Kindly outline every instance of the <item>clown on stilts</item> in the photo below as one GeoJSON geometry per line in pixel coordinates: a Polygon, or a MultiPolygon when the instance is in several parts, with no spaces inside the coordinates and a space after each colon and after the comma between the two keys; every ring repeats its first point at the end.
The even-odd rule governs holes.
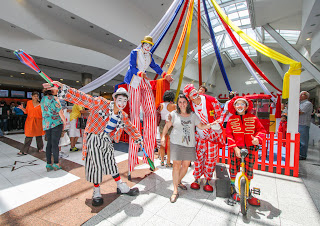
{"type": "Polygon", "coordinates": [[[187,84],[184,88],[183,93],[189,98],[191,107],[193,111],[197,114],[203,124],[206,124],[216,122],[216,128],[212,128],[205,130],[196,129],[196,148],[197,160],[194,162],[195,166],[194,174],[195,181],[191,184],[190,188],[196,190],[200,190],[200,179],[203,174],[206,180],[203,190],[207,192],[213,192],[213,188],[210,182],[212,178],[215,168],[218,156],[219,145],[224,145],[224,141],[222,132],[221,113],[222,113],[219,102],[213,97],[203,94],[199,94],[197,90],[192,84],[187,84]]]}
{"type": "Polygon", "coordinates": [[[93,97],[80,91],[56,81],[52,84],[56,84],[60,87],[51,87],[49,83],[43,84],[44,88],[51,89],[59,89],[58,93],[58,97],[67,101],[84,107],[90,109],[90,114],[88,118],[85,130],[83,142],[83,155],[85,162],[85,168],[86,180],[94,184],[92,203],[93,206],[98,206],[103,204],[103,199],[100,192],[100,185],[103,175],[111,175],[117,183],[117,193],[120,194],[135,195],[139,194],[139,189],[137,188],[130,189],[126,183],[121,180],[119,173],[117,164],[114,155],[114,149],[112,141],[118,142],[124,129],[137,145],[143,145],[142,139],[141,135],[134,125],[132,125],[127,115],[123,110],[127,104],[129,98],[129,94],[124,88],[120,88],[112,95],[114,101],[110,101],[102,97],[93,97]]]}
{"type": "MultiPolygon", "coordinates": [[[[124,81],[128,86],[129,95],[130,95],[129,101],[131,122],[140,132],[140,106],[142,107],[143,113],[144,131],[143,129],[144,147],[152,162],[154,159],[154,151],[156,139],[157,127],[156,112],[155,101],[151,86],[146,71],[149,66],[158,74],[164,78],[169,82],[173,81],[171,75],[167,74],[161,68],[154,60],[150,51],[153,45],[154,45],[152,37],[146,35],[141,42],[142,43],[141,48],[132,50],[130,56],[130,67],[126,74],[124,81]]],[[[128,170],[128,179],[131,180],[131,173],[136,165],[139,164],[138,159],[138,152],[140,147],[135,143],[133,138],[130,136],[129,145],[128,170]]],[[[144,163],[148,163],[144,155],[143,159],[144,163]]]]}

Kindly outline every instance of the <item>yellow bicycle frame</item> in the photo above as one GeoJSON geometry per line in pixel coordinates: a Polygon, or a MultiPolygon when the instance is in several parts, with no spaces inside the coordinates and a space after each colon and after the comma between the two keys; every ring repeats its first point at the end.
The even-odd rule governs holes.
{"type": "Polygon", "coordinates": [[[249,182],[247,176],[245,174],[245,165],[244,158],[241,159],[241,165],[240,163],[241,169],[241,174],[238,180],[239,195],[241,196],[241,193],[244,191],[241,191],[241,187],[240,182],[242,177],[244,177],[246,181],[246,189],[245,194],[246,192],[246,198],[250,197],[249,196],[249,182]]]}

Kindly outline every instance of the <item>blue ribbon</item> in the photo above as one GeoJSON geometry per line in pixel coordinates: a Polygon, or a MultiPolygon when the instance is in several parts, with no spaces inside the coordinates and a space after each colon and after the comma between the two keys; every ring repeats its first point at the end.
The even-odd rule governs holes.
{"type": "Polygon", "coordinates": [[[173,15],[171,19],[163,31],[159,38],[154,45],[150,51],[152,54],[155,51],[163,39],[167,32],[171,26],[179,11],[184,1],[185,0],[181,0],[176,10],[174,15],[173,15]]]}
{"type": "Polygon", "coordinates": [[[224,80],[228,90],[230,91],[228,92],[232,91],[225,69],[223,63],[219,50],[215,37],[212,27],[210,19],[208,13],[207,7],[205,2],[207,1],[203,0],[203,4],[206,16],[209,29],[211,37],[215,52],[217,58],[221,73],[222,73],[223,77],[224,80]]]}

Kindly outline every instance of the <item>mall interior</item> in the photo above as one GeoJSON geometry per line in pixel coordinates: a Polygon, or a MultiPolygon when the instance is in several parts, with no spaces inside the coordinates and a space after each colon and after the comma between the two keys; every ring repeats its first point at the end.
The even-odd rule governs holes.
{"type": "MultiPolygon", "coordinates": [[[[320,110],[320,0],[109,0],[9,0],[2,2],[0,9],[0,72],[1,130],[4,134],[0,138],[0,225],[209,225],[320,225],[320,110]],[[260,188],[260,207],[248,206],[247,213],[243,214],[240,203],[230,201],[230,197],[221,197],[218,193],[219,179],[215,172],[211,184],[215,185],[213,193],[190,189],[190,184],[194,181],[193,172],[196,166],[192,163],[182,181],[188,189],[179,191],[179,199],[174,203],[169,202],[173,191],[172,176],[172,167],[163,165],[158,153],[160,136],[158,131],[156,152],[154,160],[155,171],[150,171],[149,165],[143,162],[143,152],[138,152],[139,164],[132,173],[132,180],[128,180],[128,135],[122,135],[119,143],[114,143],[114,154],[122,180],[130,187],[136,187],[141,192],[136,197],[117,193],[117,185],[110,175],[105,175],[100,186],[104,203],[100,206],[92,206],[92,184],[85,179],[85,164],[81,151],[83,142],[82,137],[84,129],[75,147],[80,151],[71,151],[70,145],[62,146],[60,160],[61,170],[46,172],[46,153],[38,151],[36,139],[33,139],[27,155],[17,155],[24,145],[25,139],[24,123],[28,115],[17,116],[12,109],[31,100],[33,91],[37,91],[41,101],[44,79],[37,72],[20,62],[14,52],[20,49],[31,56],[41,71],[52,79],[96,97],[101,96],[112,101],[112,94],[123,82],[129,66],[129,57],[132,50],[140,47],[141,41],[147,35],[152,36],[155,49],[151,49],[154,62],[173,77],[169,89],[175,93],[181,93],[187,84],[193,84],[197,89],[201,84],[207,88],[206,94],[215,97],[223,108],[231,90],[238,96],[261,94],[269,95],[267,100],[272,109],[268,109],[268,134],[257,156],[254,177],[250,186],[260,188]],[[309,99],[313,106],[309,135],[308,158],[299,162],[299,93],[306,90],[310,94],[309,99]],[[273,117],[277,100],[282,102],[282,110],[288,117],[288,131],[292,135],[285,142],[278,136],[279,119],[273,117]],[[291,67],[293,62],[301,62],[300,73],[285,74],[291,67]],[[286,78],[290,86],[288,98],[283,97],[286,78]],[[11,112],[6,117],[3,103],[11,112]],[[261,74],[253,70],[253,64],[260,69],[261,74]],[[242,46],[242,53],[236,43],[242,46]],[[283,56],[282,61],[275,56],[283,56]],[[4,129],[5,116],[7,125],[4,129]]],[[[228,169],[228,146],[220,148],[218,163],[228,169]]],[[[154,81],[157,73],[149,66],[146,70],[147,77],[154,81]]],[[[153,89],[154,93],[160,92],[157,84],[153,89]]],[[[43,135],[44,151],[47,143],[43,135]]],[[[67,108],[72,110],[72,104],[67,103],[67,108]]]]}

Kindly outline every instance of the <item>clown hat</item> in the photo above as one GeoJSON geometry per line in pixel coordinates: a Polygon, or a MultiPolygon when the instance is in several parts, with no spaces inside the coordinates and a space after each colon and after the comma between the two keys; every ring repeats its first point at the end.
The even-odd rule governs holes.
{"type": "Polygon", "coordinates": [[[123,95],[127,96],[129,99],[129,94],[125,88],[121,87],[117,89],[116,92],[112,94],[112,97],[115,98],[115,96],[120,94],[123,95]]]}
{"type": "Polygon", "coordinates": [[[183,92],[183,93],[188,99],[189,97],[189,95],[192,90],[195,89],[195,88],[193,84],[188,84],[184,87],[183,92]]]}
{"type": "Polygon", "coordinates": [[[141,40],[141,43],[148,43],[152,45],[154,45],[153,40],[154,39],[150,36],[145,36],[143,40],[141,40]]]}

